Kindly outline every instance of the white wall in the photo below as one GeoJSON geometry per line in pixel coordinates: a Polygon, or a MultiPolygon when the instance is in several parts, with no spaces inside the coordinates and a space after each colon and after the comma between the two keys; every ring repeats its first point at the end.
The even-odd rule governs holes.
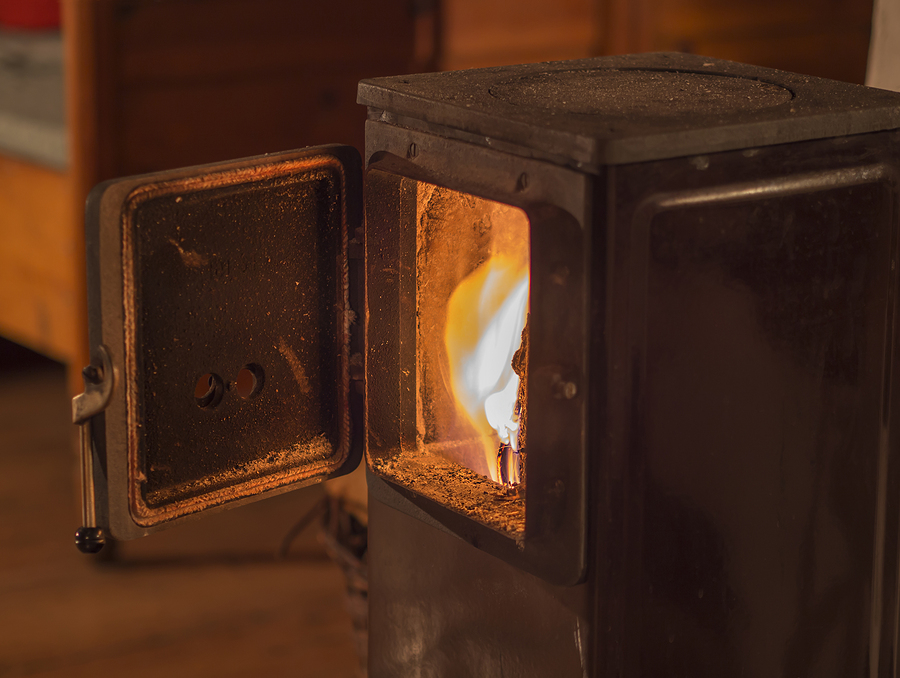
{"type": "Polygon", "coordinates": [[[875,0],[874,4],[872,38],[870,46],[867,73],[866,84],[870,86],[900,91],[900,0],[875,0]]]}

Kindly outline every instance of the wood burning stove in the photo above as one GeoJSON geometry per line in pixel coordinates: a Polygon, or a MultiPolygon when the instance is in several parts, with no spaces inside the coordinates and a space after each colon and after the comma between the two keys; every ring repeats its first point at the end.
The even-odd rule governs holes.
{"type": "Polygon", "coordinates": [[[95,189],[87,206],[93,364],[74,411],[85,427],[87,528],[78,533],[83,548],[95,547],[104,529],[121,539],[140,536],[198,513],[346,473],[367,457],[370,500],[370,669],[373,676],[889,675],[897,643],[900,460],[894,433],[900,409],[892,399],[897,279],[900,94],[687,55],[655,54],[380,79],[361,82],[358,99],[369,108],[364,202],[359,158],[344,146],[319,148],[110,182],[95,189]],[[500,416],[485,410],[488,400],[502,403],[500,416]]]}

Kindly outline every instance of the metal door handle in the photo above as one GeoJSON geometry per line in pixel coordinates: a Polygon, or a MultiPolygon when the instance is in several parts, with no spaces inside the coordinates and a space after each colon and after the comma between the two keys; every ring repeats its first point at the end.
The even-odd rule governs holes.
{"type": "Polygon", "coordinates": [[[106,346],[100,345],[97,352],[100,359],[100,365],[90,364],[82,370],[85,386],[85,391],[73,399],[73,422],[81,427],[80,442],[82,493],[82,518],[83,526],[75,531],[75,546],[84,553],[98,553],[103,547],[106,540],[105,532],[97,523],[96,516],[91,419],[104,410],[109,404],[113,390],[114,372],[106,346]]]}

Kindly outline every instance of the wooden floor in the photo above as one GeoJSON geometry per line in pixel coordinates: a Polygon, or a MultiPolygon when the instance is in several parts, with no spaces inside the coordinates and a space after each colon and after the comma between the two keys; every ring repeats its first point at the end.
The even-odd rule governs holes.
{"type": "Polygon", "coordinates": [[[76,498],[77,466],[72,446],[70,408],[62,366],[23,354],[10,355],[10,344],[0,342],[0,678],[27,676],[78,678],[82,676],[175,677],[299,676],[305,678],[351,678],[355,669],[348,613],[344,610],[342,574],[327,558],[311,530],[297,539],[287,560],[275,556],[285,534],[321,495],[321,488],[308,489],[224,513],[121,546],[112,562],[103,563],[75,551],[71,537],[79,522],[76,498]]]}

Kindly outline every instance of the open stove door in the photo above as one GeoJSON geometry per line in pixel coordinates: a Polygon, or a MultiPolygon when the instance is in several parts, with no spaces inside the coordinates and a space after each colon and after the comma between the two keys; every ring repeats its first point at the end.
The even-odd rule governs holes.
{"type": "Polygon", "coordinates": [[[360,463],[362,436],[351,434],[363,411],[362,389],[351,388],[351,365],[361,360],[357,337],[357,316],[351,307],[362,262],[349,259],[361,220],[361,161],[353,147],[326,146],[111,181],[96,187],[87,200],[87,229],[89,322],[92,363],[85,371],[85,392],[73,402],[74,418],[82,427],[86,527],[77,537],[82,550],[97,550],[105,527],[118,539],[135,538],[202,511],[238,504],[347,473],[360,463]]]}

